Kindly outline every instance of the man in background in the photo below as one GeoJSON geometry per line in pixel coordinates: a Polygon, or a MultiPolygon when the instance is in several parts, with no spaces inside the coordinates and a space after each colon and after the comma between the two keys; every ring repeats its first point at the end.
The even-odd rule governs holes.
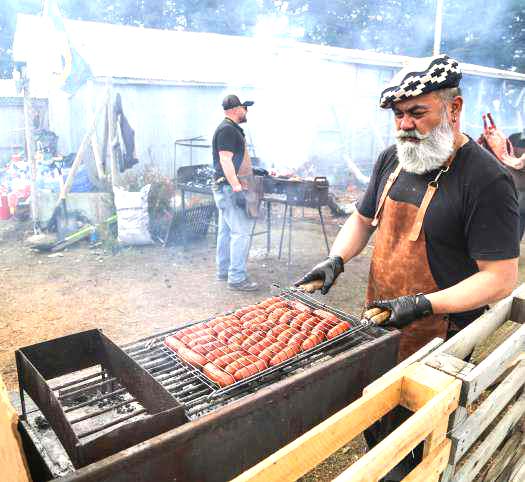
{"type": "Polygon", "coordinates": [[[254,223],[246,214],[246,198],[245,193],[246,185],[243,186],[242,179],[253,174],[252,163],[247,149],[244,131],[239,125],[247,121],[247,111],[249,106],[253,105],[252,101],[241,102],[236,95],[228,95],[223,99],[222,106],[226,117],[219,125],[214,133],[212,142],[213,164],[215,171],[215,179],[213,191],[214,198],[219,214],[216,258],[217,270],[217,279],[221,281],[227,281],[229,289],[237,291],[254,291],[258,289],[257,283],[250,280],[246,268],[251,229],[254,223]]]}

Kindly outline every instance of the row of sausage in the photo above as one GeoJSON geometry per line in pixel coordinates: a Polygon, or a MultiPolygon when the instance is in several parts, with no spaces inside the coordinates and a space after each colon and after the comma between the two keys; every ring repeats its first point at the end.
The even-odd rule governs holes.
{"type": "Polygon", "coordinates": [[[278,365],[300,353],[312,348],[327,339],[332,339],[350,329],[351,325],[330,312],[323,310],[313,310],[301,302],[275,297],[271,297],[257,304],[242,308],[229,315],[220,316],[212,320],[187,327],[166,338],[164,344],[174,351],[186,362],[201,369],[208,378],[222,387],[227,386],[251,376],[269,367],[278,365]]]}

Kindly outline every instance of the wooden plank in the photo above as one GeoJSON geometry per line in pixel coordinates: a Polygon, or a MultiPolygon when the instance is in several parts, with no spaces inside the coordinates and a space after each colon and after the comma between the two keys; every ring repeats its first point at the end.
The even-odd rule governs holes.
{"type": "Polygon", "coordinates": [[[525,412],[525,394],[522,394],[518,400],[508,411],[496,426],[476,449],[473,453],[466,457],[466,461],[458,470],[455,475],[453,480],[459,482],[469,482],[473,480],[508,434],[518,422],[525,412]]]}
{"type": "Polygon", "coordinates": [[[450,376],[421,363],[415,363],[405,370],[405,374],[403,381],[400,404],[411,411],[415,412],[423,406],[438,393],[446,388],[454,379],[450,376]]]}
{"type": "Polygon", "coordinates": [[[433,480],[438,481],[440,475],[446,467],[451,447],[451,441],[448,439],[444,439],[441,444],[419,463],[417,467],[412,470],[403,480],[403,482],[429,482],[433,480]]]}
{"type": "Polygon", "coordinates": [[[502,343],[499,347],[464,378],[464,384],[462,390],[462,405],[467,405],[475,401],[483,391],[493,383],[511,364],[513,360],[525,347],[525,325],[523,325],[515,333],[502,343]]]}
{"type": "Polygon", "coordinates": [[[0,378],[0,463],[2,475],[1,479],[5,481],[22,482],[29,482],[31,479],[20,436],[17,428],[18,416],[15,410],[10,403],[7,390],[1,377],[0,378]]]}
{"type": "Polygon", "coordinates": [[[462,359],[471,353],[475,346],[485,339],[503,323],[509,319],[513,298],[522,295],[525,291],[525,284],[522,284],[509,296],[501,300],[497,303],[481,316],[443,344],[436,349],[436,352],[443,352],[456,357],[462,359]]]}
{"type": "Polygon", "coordinates": [[[381,377],[376,380],[363,389],[363,394],[369,394],[373,392],[379,392],[383,389],[382,387],[389,384],[391,379],[395,379],[410,365],[423,359],[445,342],[440,338],[435,338],[426,345],[416,352],[397,365],[381,377]]]}
{"type": "Polygon", "coordinates": [[[359,399],[330,417],[289,444],[234,479],[235,482],[248,481],[264,481],[273,480],[283,482],[296,480],[321,462],[399,404],[403,375],[399,374],[380,394],[375,393],[364,395],[359,399]]]}
{"type": "Polygon", "coordinates": [[[438,353],[434,354],[431,354],[424,359],[425,364],[429,366],[453,376],[460,378],[464,377],[474,369],[475,365],[453,356],[446,353],[438,353]]]}
{"type": "Polygon", "coordinates": [[[445,440],[448,430],[449,416],[447,415],[437,424],[435,430],[426,438],[423,453],[423,457],[427,457],[429,453],[433,453],[440,444],[445,440]]]}
{"type": "Polygon", "coordinates": [[[334,480],[335,482],[348,481],[356,482],[360,481],[365,482],[379,479],[383,476],[403,459],[409,451],[413,449],[435,429],[435,420],[441,420],[448,415],[458,406],[461,383],[459,380],[453,380],[447,388],[439,393],[420,409],[410,417],[398,428],[334,480]]]}
{"type": "Polygon", "coordinates": [[[451,438],[455,440],[456,446],[453,462],[457,463],[460,459],[496,417],[503,410],[518,391],[525,384],[525,361],[521,361],[510,374],[487,398],[477,409],[460,427],[457,432],[451,435],[451,438]]]}
{"type": "Polygon", "coordinates": [[[511,437],[507,440],[501,450],[499,450],[493,461],[491,461],[489,470],[484,474],[480,481],[481,482],[494,482],[506,468],[508,471],[508,465],[515,456],[523,435],[520,430],[515,430],[511,437]]]}

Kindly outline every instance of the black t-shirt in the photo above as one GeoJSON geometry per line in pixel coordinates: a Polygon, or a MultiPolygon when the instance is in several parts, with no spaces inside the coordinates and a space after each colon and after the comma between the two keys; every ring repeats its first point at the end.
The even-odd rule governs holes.
{"type": "Polygon", "coordinates": [[[225,175],[224,174],[219,158],[219,151],[228,151],[233,153],[233,162],[236,174],[243,160],[245,147],[245,137],[243,129],[239,125],[227,118],[225,118],[217,128],[213,136],[212,142],[213,164],[215,171],[215,180],[225,175]]]}
{"type": "MultiPolygon", "coordinates": [[[[517,196],[515,186],[510,175],[490,153],[471,140],[459,149],[449,171],[441,176],[438,188],[424,218],[423,228],[425,233],[427,254],[431,271],[439,289],[445,289],[463,280],[479,271],[475,260],[501,260],[519,257],[519,220],[517,196]]],[[[358,212],[367,218],[373,218],[387,179],[398,163],[396,147],[391,146],[380,154],[366,192],[358,204],[358,212]]],[[[439,170],[419,175],[402,171],[388,194],[391,199],[419,206],[426,190],[428,182],[434,179],[439,170]]],[[[481,314],[484,308],[450,316],[459,326],[464,326],[481,314]]]]}

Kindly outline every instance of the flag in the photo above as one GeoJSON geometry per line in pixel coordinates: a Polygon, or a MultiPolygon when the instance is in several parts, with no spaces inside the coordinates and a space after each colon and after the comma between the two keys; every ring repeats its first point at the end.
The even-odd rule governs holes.
{"type": "Polygon", "coordinates": [[[43,16],[49,20],[51,25],[56,42],[56,46],[61,59],[61,67],[58,73],[59,79],[59,83],[62,89],[70,94],[74,94],[92,75],[90,67],[73,46],[67,31],[56,0],[47,0],[44,5],[43,16]]]}

